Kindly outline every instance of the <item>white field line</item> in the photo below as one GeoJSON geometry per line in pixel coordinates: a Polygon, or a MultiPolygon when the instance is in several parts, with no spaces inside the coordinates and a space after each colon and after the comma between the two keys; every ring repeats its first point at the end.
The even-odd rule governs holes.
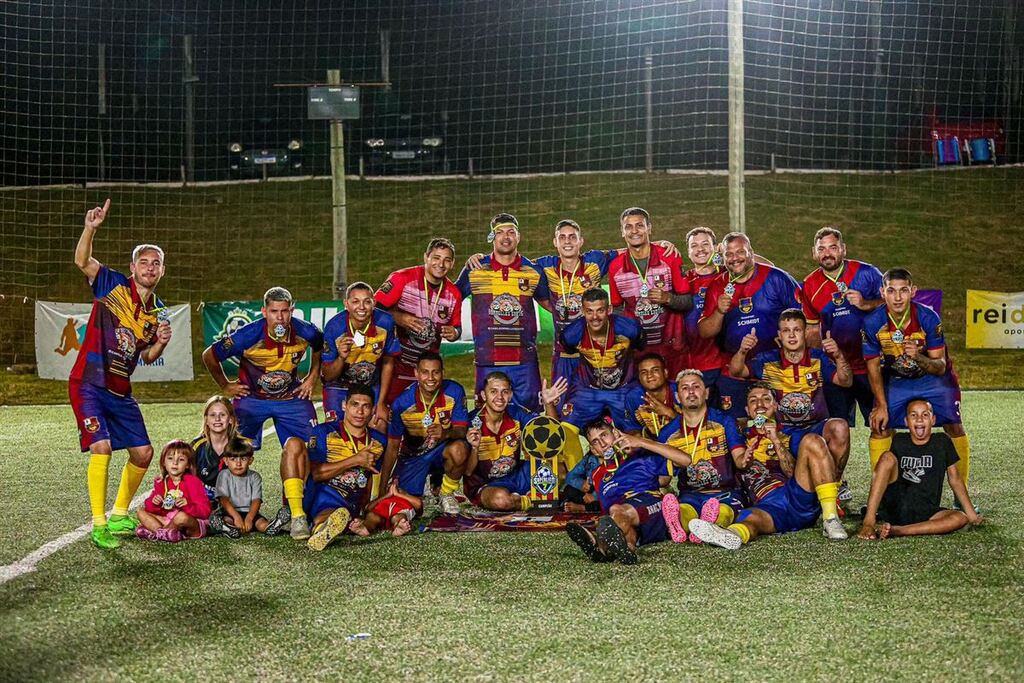
{"type": "MultiPolygon", "coordinates": [[[[35,571],[37,564],[48,557],[90,534],[93,524],[89,522],[57,538],[46,543],[24,558],[6,566],[0,567],[0,586],[20,576],[35,571]]],[[[144,501],[147,494],[140,494],[133,499],[130,505],[130,510],[134,510],[144,501]]],[[[262,434],[263,439],[267,437],[276,430],[272,426],[265,429],[262,434]]],[[[313,406],[317,409],[321,408],[322,402],[316,402],[313,406]]]]}

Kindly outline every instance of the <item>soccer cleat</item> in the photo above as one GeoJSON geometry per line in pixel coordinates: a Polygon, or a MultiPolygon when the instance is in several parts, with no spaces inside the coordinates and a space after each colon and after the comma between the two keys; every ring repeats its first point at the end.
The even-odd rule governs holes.
{"type": "Polygon", "coordinates": [[[635,551],[630,549],[622,531],[610,516],[604,516],[598,520],[597,529],[597,537],[609,550],[612,558],[617,558],[623,565],[633,565],[638,563],[638,557],[635,551]]]}
{"type": "Polygon", "coordinates": [[[213,512],[208,519],[209,531],[216,533],[225,533],[225,525],[223,515],[219,512],[213,512]]]}
{"type": "Polygon", "coordinates": [[[241,530],[231,525],[222,524],[222,531],[224,535],[233,540],[241,538],[242,534],[241,530]]]}
{"type": "MultiPolygon", "coordinates": [[[[720,514],[721,502],[716,498],[710,498],[702,505],[699,517],[699,519],[712,523],[717,523],[720,514]]],[[[702,544],[701,539],[694,534],[690,532],[689,537],[690,542],[694,544],[702,544]]]]}
{"type": "Polygon", "coordinates": [[[716,524],[700,519],[695,519],[690,521],[689,528],[691,535],[695,535],[704,542],[730,550],[736,550],[741,547],[742,541],[739,535],[727,529],[724,529],[716,524]]]}
{"type": "Polygon", "coordinates": [[[139,526],[139,522],[131,516],[127,515],[121,516],[110,516],[107,527],[113,535],[122,536],[128,536],[133,535],[139,526]]]}
{"type": "Polygon", "coordinates": [[[668,493],[662,499],[662,507],[661,511],[671,539],[675,543],[685,543],[687,536],[686,531],[682,526],[679,514],[679,504],[678,499],[674,494],[668,493]]]}
{"type": "Polygon", "coordinates": [[[282,506],[278,511],[276,515],[264,531],[265,535],[270,536],[275,536],[279,534],[287,528],[291,520],[290,509],[286,506],[282,506]]]}
{"type": "MultiPolygon", "coordinates": [[[[307,547],[315,551],[322,551],[334,540],[342,534],[348,526],[351,519],[351,513],[344,507],[334,510],[326,520],[317,526],[315,532],[308,537],[307,547]]],[[[304,520],[306,518],[298,518],[294,521],[304,520]]]]}
{"type": "Polygon", "coordinates": [[[842,504],[850,502],[853,498],[853,494],[847,482],[844,479],[840,484],[837,496],[837,501],[842,504]]]}
{"type": "Polygon", "coordinates": [[[570,539],[579,546],[586,556],[593,562],[608,562],[613,559],[599,549],[592,534],[583,526],[575,522],[571,522],[566,525],[566,531],[570,539]]]}
{"type": "Polygon", "coordinates": [[[439,504],[442,514],[449,515],[457,515],[460,511],[460,506],[454,495],[449,494],[440,496],[439,500],[439,504]]]}
{"type": "Polygon", "coordinates": [[[91,535],[91,541],[96,547],[104,549],[115,549],[119,547],[120,543],[111,533],[107,526],[93,528],[91,535]]]}
{"type": "Polygon", "coordinates": [[[291,522],[290,533],[291,538],[298,540],[305,540],[309,539],[311,534],[308,522],[306,516],[294,517],[291,522]]]}
{"type": "Polygon", "coordinates": [[[822,527],[822,531],[824,536],[831,540],[848,540],[848,535],[840,520],[836,517],[823,520],[822,527]]]}

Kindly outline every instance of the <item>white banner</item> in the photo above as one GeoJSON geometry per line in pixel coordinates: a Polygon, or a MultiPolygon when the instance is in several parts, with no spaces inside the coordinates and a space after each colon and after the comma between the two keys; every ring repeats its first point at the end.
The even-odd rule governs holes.
{"type": "MultiPolygon", "coordinates": [[[[36,301],[35,308],[35,344],[38,376],[42,378],[67,380],[83,342],[92,305],[36,301]]],[[[193,380],[193,369],[190,307],[186,304],[167,307],[173,336],[161,357],[152,364],[144,364],[140,356],[138,365],[131,379],[138,382],[150,382],[184,380],[193,380]]]]}

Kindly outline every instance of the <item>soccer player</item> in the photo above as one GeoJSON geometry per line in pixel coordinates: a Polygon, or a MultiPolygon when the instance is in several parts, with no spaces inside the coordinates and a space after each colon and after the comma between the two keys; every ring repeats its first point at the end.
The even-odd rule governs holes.
{"type": "MultiPolygon", "coordinates": [[[[746,445],[735,421],[731,416],[709,407],[707,403],[709,391],[699,370],[688,369],[681,372],[677,379],[678,399],[682,406],[682,413],[661,430],[657,440],[675,448],[689,456],[690,464],[678,471],[678,495],[666,494],[662,508],[671,537],[676,542],[686,542],[689,521],[698,518],[727,527],[734,521],[736,514],[744,507],[742,491],[736,474],[734,461],[743,455],[746,445]]],[[[701,541],[691,533],[688,540],[697,543],[701,541]]]]}
{"type": "Polygon", "coordinates": [[[87,278],[95,296],[83,343],[69,377],[69,396],[79,431],[81,451],[90,453],[87,471],[87,485],[93,523],[91,542],[99,548],[112,549],[121,545],[114,535],[133,535],[139,523],[129,515],[129,505],[144,476],[153,456],[153,450],[138,404],[132,396],[130,378],[140,359],[151,364],[161,356],[172,335],[171,326],[163,316],[164,306],[153,292],[165,272],[164,254],[160,247],[150,244],[137,245],[132,252],[128,277],[102,264],[92,256],[94,236],[108,215],[112,201],[108,198],[102,207],[95,207],[85,214],[83,231],[74,254],[74,263],[87,278]],[[128,460],[123,468],[111,518],[108,523],[105,510],[109,466],[113,450],[128,450],[128,460]]]}
{"type": "MultiPolygon", "coordinates": [[[[800,309],[791,308],[782,312],[779,318],[777,339],[781,347],[761,352],[748,361],[750,351],[758,346],[756,331],[752,331],[743,338],[739,348],[730,361],[729,372],[732,377],[745,379],[749,377],[767,382],[775,392],[778,408],[777,413],[784,432],[791,435],[798,433],[813,433],[824,437],[835,464],[836,473],[841,478],[849,456],[850,442],[849,426],[845,418],[830,418],[825,397],[825,389],[832,384],[848,388],[853,382],[851,368],[829,332],[821,342],[822,348],[809,349],[806,342],[806,319],[800,309]]],[[[845,483],[841,485],[840,500],[845,502],[853,498],[845,483]]]]}
{"type": "Polygon", "coordinates": [[[867,507],[859,537],[866,540],[885,539],[889,537],[951,533],[969,524],[980,525],[984,520],[975,510],[956,466],[958,456],[947,434],[933,434],[936,417],[928,400],[912,399],[907,403],[906,418],[909,434],[901,433],[894,436],[891,449],[882,454],[873,472],[867,507]],[[940,507],[944,476],[948,481],[960,509],[952,510],[940,507]],[[877,523],[878,515],[884,520],[882,524],[877,523]]]}
{"type": "MultiPolygon", "coordinates": [[[[484,378],[482,403],[470,416],[470,425],[466,438],[471,448],[465,469],[464,490],[473,504],[486,509],[504,511],[529,510],[532,504],[528,494],[530,490],[530,477],[529,468],[520,457],[522,430],[536,415],[514,402],[512,380],[503,372],[493,371],[484,378]]],[[[567,389],[567,381],[560,379],[550,386],[543,382],[541,392],[547,415],[558,420],[555,406],[567,389]]]]}
{"type": "Polygon", "coordinates": [[[376,310],[373,290],[366,282],[356,282],[347,287],[345,297],[345,309],[331,318],[324,327],[324,346],[321,358],[321,373],[323,384],[323,409],[328,422],[335,421],[344,403],[344,398],[349,386],[356,383],[372,386],[377,396],[371,427],[382,431],[386,426],[389,414],[387,397],[393,376],[394,362],[401,350],[392,316],[385,311],[376,310]]]}
{"type": "Polygon", "coordinates": [[[684,321],[687,345],[687,358],[685,367],[700,370],[705,381],[711,390],[708,401],[710,405],[719,405],[717,382],[723,367],[728,363],[728,357],[719,346],[716,338],[706,338],[701,336],[698,329],[698,324],[704,310],[706,292],[711,282],[722,272],[724,261],[720,253],[714,232],[709,228],[701,226],[691,229],[686,236],[687,254],[695,266],[684,274],[693,295],[694,307],[684,315],[684,321]]]}
{"type": "Polygon", "coordinates": [[[735,464],[740,472],[740,479],[751,506],[739,513],[736,522],[726,528],[698,518],[689,522],[689,531],[702,541],[734,551],[760,535],[789,532],[813,527],[820,515],[823,521],[822,533],[831,540],[845,540],[848,536],[839,519],[836,501],[838,489],[834,464],[823,437],[812,433],[796,433],[790,435],[778,429],[774,418],[778,407],[773,389],[766,382],[751,383],[746,402],[746,413],[750,419],[745,434],[746,448],[735,464]]]}
{"type": "Polygon", "coordinates": [[[495,371],[504,372],[511,380],[516,401],[529,410],[538,410],[541,385],[536,345],[537,333],[537,319],[533,306],[534,299],[542,306],[548,306],[549,291],[546,280],[536,266],[517,251],[520,238],[517,219],[510,214],[500,213],[491,220],[488,238],[494,245],[492,254],[482,259],[482,268],[473,270],[468,263],[455,283],[464,297],[472,296],[471,304],[475,353],[476,376],[475,393],[481,399],[485,378],[495,371]]]}
{"type": "Polygon", "coordinates": [[[460,508],[454,496],[464,472],[469,453],[469,446],[465,438],[469,422],[464,389],[459,383],[444,377],[443,360],[439,353],[429,351],[421,355],[416,367],[417,382],[406,389],[393,403],[387,445],[381,470],[381,481],[386,485],[394,476],[400,491],[421,498],[433,470],[444,468],[439,503],[444,514],[457,514],[460,508]]]}
{"type": "MultiPolygon", "coordinates": [[[[377,473],[384,450],[386,437],[368,426],[374,410],[375,398],[373,389],[365,385],[352,384],[349,388],[340,420],[317,425],[312,431],[308,444],[301,449],[304,460],[308,456],[310,480],[306,488],[305,502],[313,523],[313,534],[307,536],[309,549],[320,551],[346,531],[354,520],[360,519],[369,500],[372,477],[377,473]]],[[[352,525],[354,534],[361,525],[352,525]]]]}
{"type": "Polygon", "coordinates": [[[608,294],[602,289],[590,289],[582,297],[583,318],[568,326],[562,336],[562,346],[569,352],[579,354],[580,362],[575,373],[569,380],[569,389],[562,411],[563,419],[578,428],[606,412],[618,426],[625,422],[625,397],[634,383],[633,350],[644,347],[644,332],[634,319],[611,313],[608,294]]]}
{"type": "Polygon", "coordinates": [[[395,320],[402,353],[394,365],[392,380],[385,398],[385,404],[389,405],[410,385],[416,381],[415,368],[419,356],[426,351],[439,352],[442,339],[455,342],[461,335],[461,317],[462,293],[447,277],[454,265],[455,246],[446,238],[432,238],[423,256],[424,264],[399,270],[391,273],[375,294],[376,303],[390,312],[395,320]]]}
{"type": "Polygon", "coordinates": [[[676,418],[682,408],[678,401],[676,381],[669,381],[665,360],[659,354],[651,352],[643,352],[636,361],[638,383],[628,390],[625,399],[625,414],[622,421],[622,430],[631,433],[638,433],[645,438],[656,440],[662,429],[676,418]]]}
{"type": "Polygon", "coordinates": [[[591,452],[602,454],[605,463],[594,472],[592,479],[604,515],[598,521],[595,535],[581,525],[571,522],[566,528],[568,535],[593,562],[608,562],[617,559],[623,564],[633,565],[638,562],[637,547],[667,540],[669,534],[662,511],[662,494],[660,490],[660,479],[670,462],[683,469],[690,464],[690,456],[669,445],[620,432],[601,418],[587,424],[582,430],[590,445],[591,452]]]}
{"type": "Polygon", "coordinates": [[[648,350],[658,353],[668,361],[668,370],[670,375],[680,370],[684,359],[684,328],[682,318],[675,314],[684,313],[694,307],[688,281],[682,276],[682,258],[677,254],[670,256],[662,245],[651,243],[652,224],[648,212],[638,206],[625,209],[620,217],[621,232],[626,244],[626,251],[617,255],[609,265],[608,273],[611,302],[615,309],[638,321],[645,332],[648,350]]]}
{"type": "MultiPolygon", "coordinates": [[[[726,269],[707,285],[704,310],[698,324],[699,335],[706,339],[717,338],[718,346],[730,357],[736,353],[744,336],[754,329],[759,342],[751,351],[754,355],[773,348],[780,314],[787,309],[800,304],[798,283],[787,273],[775,267],[757,262],[748,237],[741,233],[729,233],[721,240],[726,269]]],[[[721,409],[738,419],[744,418],[744,403],[747,383],[723,373],[717,384],[721,409]]]]}
{"type": "Polygon", "coordinates": [[[881,293],[885,303],[865,318],[863,333],[863,351],[874,401],[869,418],[871,433],[869,444],[872,470],[884,451],[890,450],[893,429],[905,427],[906,406],[911,398],[924,398],[930,402],[938,425],[942,426],[951,439],[959,457],[957,467],[964,485],[968,484],[970,448],[968,437],[963,427],[960,413],[961,393],[958,378],[946,348],[940,318],[931,308],[912,301],[917,291],[910,272],[902,268],[893,268],[884,273],[881,293]]]}
{"type": "Polygon", "coordinates": [[[319,373],[323,336],[316,326],[293,316],[294,302],[291,293],[282,287],[271,287],[264,295],[261,319],[256,320],[209,346],[202,353],[203,362],[223,394],[232,397],[240,434],[253,442],[254,451],[261,447],[263,423],[272,418],[282,450],[280,472],[291,518],[291,536],[300,541],[309,537],[309,529],[302,503],[306,467],[305,444],[317,422],[316,412],[310,398],[319,373]],[[229,382],[220,363],[229,358],[237,358],[239,363],[238,379],[229,382]],[[308,350],[311,354],[310,370],[302,381],[297,378],[298,366],[308,350]]]}
{"type": "Polygon", "coordinates": [[[852,386],[825,385],[825,396],[831,416],[847,419],[851,427],[855,425],[855,408],[859,405],[864,421],[868,420],[873,400],[862,350],[861,331],[865,317],[883,303],[879,294],[882,284],[882,275],[877,268],[869,264],[847,258],[847,252],[842,233],[836,228],[827,226],[818,230],[814,237],[812,255],[820,267],[805,278],[802,285],[803,312],[808,320],[807,337],[809,346],[820,346],[822,337],[830,333],[852,369],[853,381],[852,386]]]}

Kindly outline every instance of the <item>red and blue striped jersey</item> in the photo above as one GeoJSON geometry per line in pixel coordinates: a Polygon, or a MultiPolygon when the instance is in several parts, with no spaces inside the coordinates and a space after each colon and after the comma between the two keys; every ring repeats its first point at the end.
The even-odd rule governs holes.
{"type": "Polygon", "coordinates": [[[879,300],[883,276],[877,268],[869,264],[853,260],[846,260],[842,272],[835,281],[825,275],[820,267],[805,278],[802,285],[802,308],[809,324],[820,324],[821,337],[830,332],[855,374],[866,374],[866,366],[863,355],[861,331],[864,319],[869,315],[847,301],[845,292],[851,290],[859,292],[865,300],[879,300]]]}

